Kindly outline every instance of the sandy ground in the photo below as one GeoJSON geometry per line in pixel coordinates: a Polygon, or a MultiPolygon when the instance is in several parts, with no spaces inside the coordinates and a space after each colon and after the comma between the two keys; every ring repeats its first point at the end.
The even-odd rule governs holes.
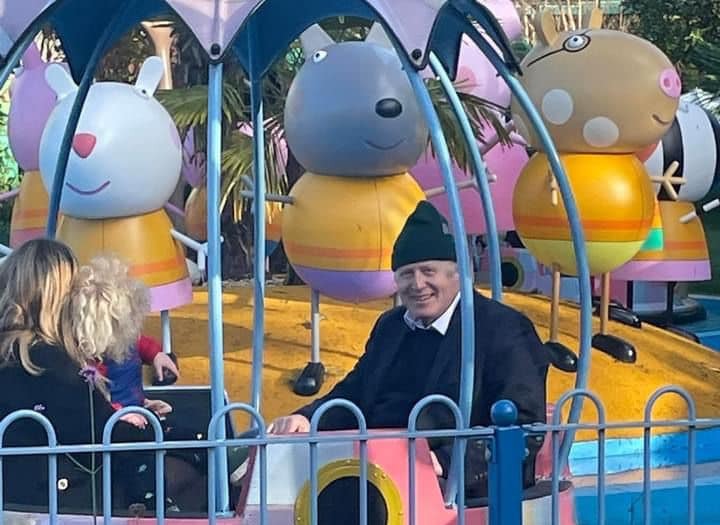
{"type": "MultiPolygon", "coordinates": [[[[720,354],[667,332],[646,325],[640,330],[613,323],[611,332],[632,342],[638,350],[638,361],[631,365],[621,363],[594,349],[592,355],[589,389],[601,397],[608,421],[628,421],[642,419],[646,401],[657,388],[670,384],[682,386],[692,394],[696,403],[699,417],[720,417],[720,354]]],[[[310,329],[310,295],[308,287],[269,286],[265,292],[265,342],[261,411],[267,422],[310,401],[293,394],[289,384],[309,359],[310,329]]],[[[320,394],[325,392],[353,366],[379,313],[392,305],[388,300],[357,305],[341,303],[321,298],[321,355],[329,374],[320,394]]],[[[225,387],[232,401],[249,402],[252,358],[253,301],[251,288],[238,286],[224,289],[223,299],[224,355],[225,387]]],[[[208,293],[203,288],[194,291],[194,304],[172,311],[173,348],[180,358],[181,374],[180,384],[209,384],[208,293]]],[[[541,337],[547,339],[549,304],[545,298],[507,293],[504,301],[526,313],[534,322],[541,337]]],[[[577,348],[578,310],[571,305],[564,305],[561,314],[561,340],[571,348],[577,348]]],[[[667,395],[657,403],[653,413],[655,419],[685,418],[687,408],[677,395],[667,395]]],[[[548,383],[548,402],[554,402],[565,392],[574,387],[575,375],[551,369],[548,383]]],[[[160,336],[159,316],[148,318],[147,333],[160,336]]],[[[591,422],[597,419],[592,403],[586,402],[581,420],[591,422]]],[[[637,435],[639,430],[624,430],[607,435],[637,435]]],[[[591,439],[595,436],[584,433],[579,438],[591,439]]]]}

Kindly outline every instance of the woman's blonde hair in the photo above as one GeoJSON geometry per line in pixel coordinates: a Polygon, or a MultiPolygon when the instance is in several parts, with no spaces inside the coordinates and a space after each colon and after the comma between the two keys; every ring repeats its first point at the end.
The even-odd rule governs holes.
{"type": "Polygon", "coordinates": [[[77,262],[70,248],[59,242],[47,239],[34,239],[26,242],[4,259],[0,265],[0,367],[18,358],[22,365],[29,373],[38,374],[42,370],[31,362],[29,349],[36,342],[43,342],[52,345],[62,346],[61,313],[66,301],[77,266],[77,262]]]}
{"type": "Polygon", "coordinates": [[[62,324],[66,347],[71,347],[87,361],[109,358],[117,362],[122,362],[128,357],[131,346],[135,345],[142,330],[145,318],[150,310],[149,290],[143,283],[129,276],[127,265],[118,258],[113,256],[96,257],[87,265],[82,266],[78,271],[67,303],[62,316],[62,324]]]}

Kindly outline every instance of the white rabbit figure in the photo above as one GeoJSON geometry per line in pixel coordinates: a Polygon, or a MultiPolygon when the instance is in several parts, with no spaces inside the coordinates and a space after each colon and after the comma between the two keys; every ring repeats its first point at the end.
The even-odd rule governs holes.
{"type": "MultiPolygon", "coordinates": [[[[176,187],[180,176],[182,157],[179,135],[171,117],[153,95],[163,75],[163,63],[159,57],[150,57],[143,63],[135,85],[112,82],[97,82],[90,88],[73,140],[60,202],[62,217],[56,237],[71,247],[82,264],[100,253],[114,253],[129,263],[131,273],[151,288],[152,311],[166,310],[191,302],[192,292],[183,249],[177,238],[193,246],[192,241],[175,232],[163,207],[176,187]]],[[[51,192],[62,138],[77,91],[76,85],[66,70],[59,66],[50,66],[46,73],[47,82],[58,95],[58,102],[44,130],[40,146],[40,169],[45,186],[51,192]]]]}

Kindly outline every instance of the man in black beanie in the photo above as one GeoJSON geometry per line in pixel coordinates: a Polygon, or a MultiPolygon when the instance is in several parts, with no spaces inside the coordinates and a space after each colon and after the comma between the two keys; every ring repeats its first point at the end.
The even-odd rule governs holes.
{"type": "MultiPolygon", "coordinates": [[[[395,243],[392,256],[392,266],[402,305],[383,313],[376,323],[367,342],[365,352],[352,371],[327,394],[289,416],[276,419],[268,430],[278,434],[309,431],[309,421],[316,409],[327,400],[342,398],[352,401],[364,412],[368,428],[406,428],[410,411],[417,401],[430,394],[443,394],[459,402],[461,336],[459,307],[460,284],[453,238],[446,221],[428,201],[422,201],[408,219],[395,243]]],[[[518,407],[518,424],[545,422],[546,398],[547,353],[530,320],[518,311],[475,292],[473,297],[475,318],[475,378],[470,426],[491,426],[490,408],[497,400],[510,399],[518,407]]],[[[487,488],[487,466],[483,442],[468,444],[466,458],[466,492],[468,497],[485,495],[487,488]]],[[[423,410],[417,428],[454,428],[454,420],[448,409],[439,405],[432,405],[423,410]]],[[[430,442],[436,473],[441,477],[447,477],[453,440],[439,439],[430,442]]],[[[320,428],[326,430],[356,428],[355,418],[347,410],[331,409],[322,417],[320,428]]],[[[529,439],[525,473],[525,486],[534,483],[534,458],[541,442],[529,439]]]]}

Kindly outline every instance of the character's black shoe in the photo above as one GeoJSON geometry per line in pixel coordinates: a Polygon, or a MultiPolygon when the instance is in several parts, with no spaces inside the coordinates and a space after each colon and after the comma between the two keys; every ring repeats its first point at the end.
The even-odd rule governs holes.
{"type": "Polygon", "coordinates": [[[548,351],[549,359],[552,365],[560,370],[573,373],[577,371],[577,357],[574,352],[559,342],[548,341],[544,345],[548,351]]]}
{"type": "Polygon", "coordinates": [[[300,375],[295,381],[293,386],[293,390],[295,394],[303,396],[311,396],[317,393],[320,389],[324,381],[325,373],[325,366],[320,362],[309,362],[300,375]]]}
{"type": "Polygon", "coordinates": [[[636,348],[628,342],[615,336],[607,334],[595,334],[592,339],[592,346],[597,349],[624,363],[635,363],[637,358],[636,348]]]}

